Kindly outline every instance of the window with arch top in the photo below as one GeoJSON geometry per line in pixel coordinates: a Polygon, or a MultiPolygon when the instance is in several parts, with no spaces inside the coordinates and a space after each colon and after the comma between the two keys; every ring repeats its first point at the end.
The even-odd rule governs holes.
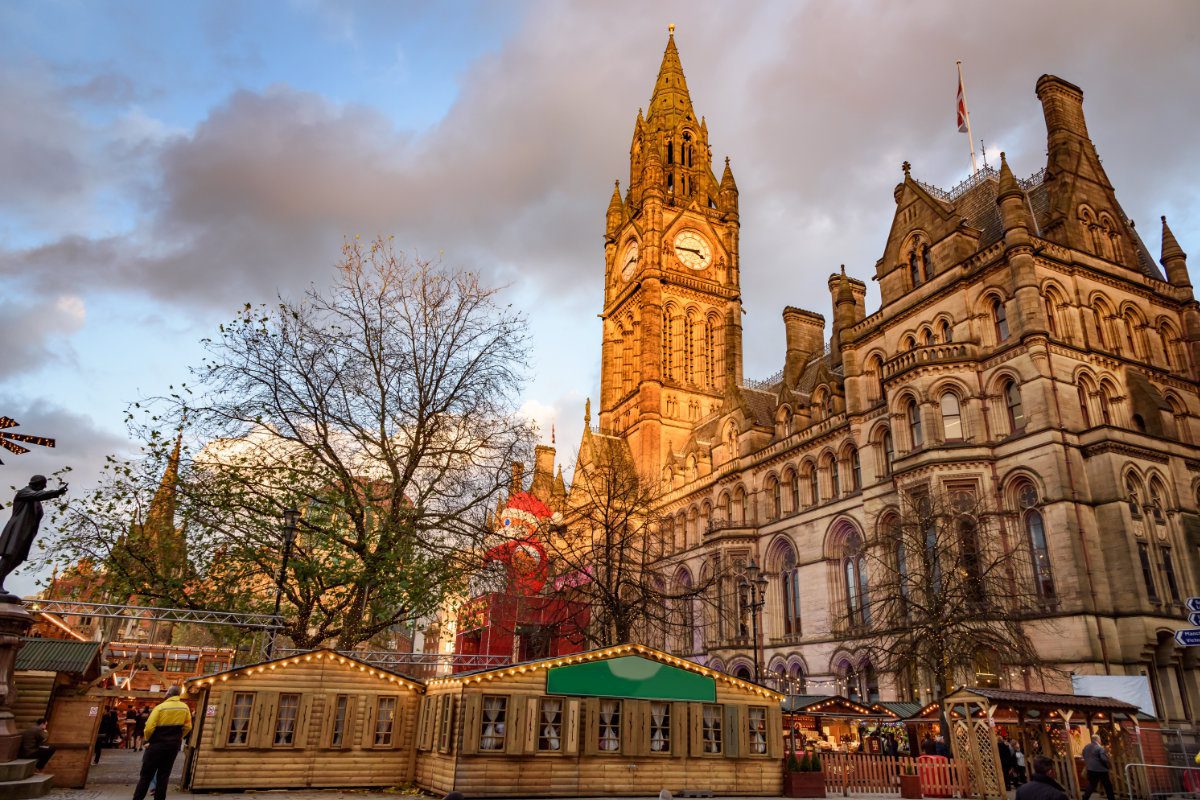
{"type": "Polygon", "coordinates": [[[842,567],[843,583],[848,620],[851,626],[867,626],[870,620],[869,609],[869,592],[866,559],[862,539],[855,531],[847,535],[843,547],[842,567]]]}
{"type": "Polygon", "coordinates": [[[949,320],[943,320],[940,324],[940,331],[941,341],[944,343],[949,343],[953,342],[953,330],[949,320]]]}
{"type": "Polygon", "coordinates": [[[920,409],[919,405],[915,399],[909,399],[906,408],[906,415],[909,427],[910,438],[913,449],[918,449],[924,445],[924,435],[920,409]]]}
{"type": "Polygon", "coordinates": [[[940,409],[943,426],[943,433],[945,441],[961,441],[964,437],[960,403],[958,395],[952,391],[946,391],[940,397],[940,409]]]}
{"type": "Polygon", "coordinates": [[[1026,423],[1020,388],[1016,381],[1010,378],[1005,381],[1002,388],[1007,420],[1010,434],[1023,433],[1026,423]]]}
{"type": "Polygon", "coordinates": [[[997,343],[1005,341],[1009,338],[1010,333],[1008,324],[1005,303],[1001,298],[996,297],[991,300],[992,315],[996,339],[997,343]]]}
{"type": "Polygon", "coordinates": [[[1044,518],[1040,509],[1040,500],[1038,491],[1032,483],[1022,482],[1017,488],[1015,493],[1021,525],[1030,551],[1035,589],[1039,598],[1043,600],[1053,600],[1056,595],[1045,529],[1044,518]]]}
{"type": "Polygon", "coordinates": [[[783,622],[783,631],[785,635],[793,635],[801,633],[800,590],[798,561],[795,551],[790,545],[786,545],[782,550],[780,558],[780,588],[782,596],[783,622]]]}

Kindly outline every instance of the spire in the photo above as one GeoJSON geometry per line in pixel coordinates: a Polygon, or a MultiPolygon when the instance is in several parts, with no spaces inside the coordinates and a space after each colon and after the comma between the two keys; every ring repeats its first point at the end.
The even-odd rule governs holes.
{"type": "Polygon", "coordinates": [[[721,210],[736,217],[738,208],[738,191],[730,165],[730,159],[726,157],[724,171],[722,175],[719,187],[719,200],[721,210]]]}
{"type": "Polygon", "coordinates": [[[584,419],[585,427],[589,427],[591,420],[591,406],[590,397],[585,400],[585,412],[584,419]]]}
{"type": "Polygon", "coordinates": [[[1169,226],[1165,214],[1162,218],[1162,246],[1160,262],[1166,270],[1169,282],[1178,286],[1190,285],[1186,264],[1186,255],[1180,246],[1169,226]]]}
{"type": "Polygon", "coordinates": [[[614,182],[614,188],[606,214],[606,227],[609,237],[613,237],[624,220],[624,206],[620,192],[619,179],[614,182]]]}
{"type": "Polygon", "coordinates": [[[1011,194],[1020,194],[1021,191],[1011,170],[1006,159],[1006,155],[1003,150],[1000,155],[1001,161],[999,176],[999,180],[998,199],[1002,199],[1011,194]]]}
{"type": "Polygon", "coordinates": [[[679,55],[673,35],[674,28],[672,24],[669,28],[669,37],[653,92],[646,118],[648,122],[653,122],[658,129],[674,129],[681,118],[694,119],[694,113],[679,55]]]}
{"type": "Polygon", "coordinates": [[[725,165],[720,184],[721,191],[730,190],[736,193],[738,191],[731,168],[729,156],[725,160],[725,165]]]}
{"type": "Polygon", "coordinates": [[[855,300],[852,287],[845,270],[845,266],[843,263],[840,267],[839,283],[837,291],[836,302],[839,305],[845,303],[854,304],[855,300]]]}
{"type": "Polygon", "coordinates": [[[150,504],[144,526],[144,530],[152,539],[155,546],[160,548],[169,546],[175,535],[176,500],[179,466],[183,433],[181,428],[178,434],[158,488],[150,504]]]}

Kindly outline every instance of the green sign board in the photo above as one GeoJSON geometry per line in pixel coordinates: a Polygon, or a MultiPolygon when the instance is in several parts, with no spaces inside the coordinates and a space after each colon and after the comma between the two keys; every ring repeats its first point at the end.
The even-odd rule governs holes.
{"type": "Polygon", "coordinates": [[[705,702],[716,702],[715,679],[639,656],[624,656],[616,658],[553,668],[547,674],[547,694],[705,702]]]}

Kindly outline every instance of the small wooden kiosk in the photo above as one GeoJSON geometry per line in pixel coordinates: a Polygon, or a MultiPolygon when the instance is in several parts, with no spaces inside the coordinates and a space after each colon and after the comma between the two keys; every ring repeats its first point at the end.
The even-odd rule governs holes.
{"type": "Polygon", "coordinates": [[[187,699],[194,701],[197,712],[184,771],[184,784],[194,790],[321,787],[389,787],[412,782],[415,731],[422,685],[409,679],[328,650],[321,650],[244,667],[186,681],[187,699]]]}
{"type": "Polygon", "coordinates": [[[470,797],[541,796],[653,795],[661,790],[709,790],[716,794],[778,795],[782,788],[782,694],[644,646],[629,644],[432,680],[427,685],[417,738],[416,784],[437,794],[458,789],[470,797]]]}

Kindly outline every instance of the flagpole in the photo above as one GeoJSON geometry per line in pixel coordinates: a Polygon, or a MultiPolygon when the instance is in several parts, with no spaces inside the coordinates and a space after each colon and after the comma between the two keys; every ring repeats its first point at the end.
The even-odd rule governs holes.
{"type": "Polygon", "coordinates": [[[966,123],[972,169],[972,175],[976,174],[978,170],[973,142],[973,135],[971,129],[969,110],[966,100],[965,85],[963,78],[961,64],[961,60],[956,61],[958,73],[960,90],[962,93],[964,117],[966,123]]]}

